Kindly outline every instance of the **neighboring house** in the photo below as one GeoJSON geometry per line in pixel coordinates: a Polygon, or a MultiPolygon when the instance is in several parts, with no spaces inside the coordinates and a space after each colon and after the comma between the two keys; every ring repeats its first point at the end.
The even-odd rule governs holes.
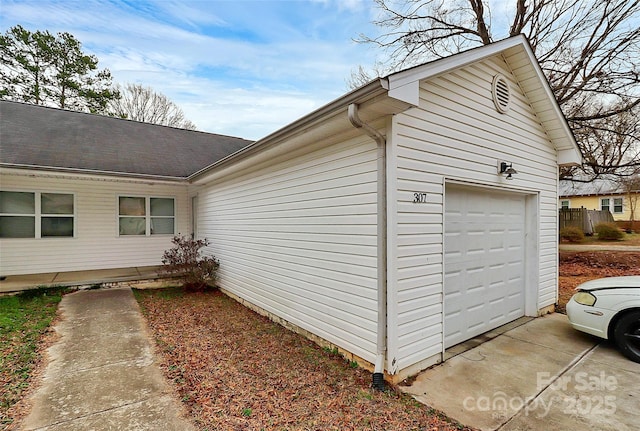
{"type": "MultiPolygon", "coordinates": [[[[536,316],[554,308],[557,298],[557,166],[581,163],[580,152],[526,39],[519,36],[377,79],[239,151],[232,145],[208,167],[186,167],[183,172],[142,172],[142,178],[112,174],[113,167],[100,167],[100,152],[111,151],[109,134],[84,130],[84,155],[98,156],[97,164],[85,171],[37,166],[16,159],[7,164],[3,147],[2,188],[24,192],[74,194],[74,237],[58,247],[58,238],[2,239],[3,272],[19,273],[99,267],[125,261],[130,265],[158,263],[168,237],[148,235],[150,227],[160,220],[161,232],[167,232],[168,202],[157,200],[158,220],[154,219],[152,198],[175,198],[175,232],[194,230],[197,237],[212,240],[207,251],[221,259],[219,286],[227,293],[282,322],[336,346],[374,370],[374,381],[384,374],[395,382],[444,359],[444,349],[523,316],[536,316]],[[75,256],[75,244],[82,244],[84,259],[66,260],[66,253],[75,256]],[[145,237],[121,233],[141,233],[143,224],[147,229],[145,237]],[[147,215],[141,216],[143,201],[131,198],[143,197],[147,215]]],[[[152,143],[145,141],[143,152],[132,146],[120,157],[132,163],[151,152],[167,161],[189,150],[187,143],[156,152],[152,143]]],[[[42,136],[33,151],[59,152],[42,136]]],[[[3,125],[19,135],[31,121],[3,125]]],[[[112,119],[114,131],[130,123],[112,119]]],[[[66,117],[85,115],[48,110],[66,117]]],[[[70,123],[68,133],[78,133],[70,123]]]]}
{"type": "MultiPolygon", "coordinates": [[[[561,208],[585,208],[589,210],[608,210],[616,221],[623,221],[638,220],[640,216],[640,186],[630,188],[623,186],[618,179],[605,178],[607,179],[599,179],[589,182],[576,182],[568,180],[564,180],[560,181],[559,193],[559,204],[561,208]]],[[[640,179],[634,183],[640,184],[640,179]]]]}

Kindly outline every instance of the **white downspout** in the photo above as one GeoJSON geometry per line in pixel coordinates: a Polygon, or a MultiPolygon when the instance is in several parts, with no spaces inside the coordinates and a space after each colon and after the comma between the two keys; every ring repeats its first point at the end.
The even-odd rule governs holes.
{"type": "Polygon", "coordinates": [[[361,129],[377,143],[377,265],[377,296],[378,310],[376,359],[372,385],[375,389],[384,390],[384,373],[387,345],[386,347],[387,329],[387,247],[386,192],[386,138],[376,130],[361,120],[358,115],[358,105],[353,103],[348,106],[348,119],[354,127],[361,129]]]}

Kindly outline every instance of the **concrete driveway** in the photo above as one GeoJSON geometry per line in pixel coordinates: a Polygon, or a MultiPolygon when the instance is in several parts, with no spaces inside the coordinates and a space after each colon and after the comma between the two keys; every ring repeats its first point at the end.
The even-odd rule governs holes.
{"type": "Polygon", "coordinates": [[[450,359],[443,363],[421,373],[411,386],[400,387],[404,392],[466,425],[485,430],[518,431],[531,430],[560,431],[582,431],[586,429],[605,431],[637,430],[640,423],[640,364],[629,361],[613,348],[611,344],[573,330],[564,314],[552,314],[531,321],[450,359]]]}

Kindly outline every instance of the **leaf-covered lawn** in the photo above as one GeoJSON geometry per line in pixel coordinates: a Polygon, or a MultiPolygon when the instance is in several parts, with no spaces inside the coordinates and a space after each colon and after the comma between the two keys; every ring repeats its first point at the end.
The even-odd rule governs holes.
{"type": "Polygon", "coordinates": [[[161,367],[178,392],[193,421],[200,430],[467,430],[407,396],[390,391],[382,393],[371,389],[371,374],[349,362],[336,353],[327,350],[253,312],[219,292],[194,293],[184,294],[179,289],[135,291],[161,354],[161,367]]]}
{"type": "Polygon", "coordinates": [[[605,277],[633,275],[640,275],[640,252],[597,251],[577,252],[561,251],[559,258],[560,263],[559,268],[559,302],[558,311],[564,313],[566,304],[575,292],[574,289],[581,283],[594,279],[605,277]]]}
{"type": "Polygon", "coordinates": [[[57,307],[63,294],[61,289],[36,290],[13,296],[0,296],[0,429],[14,421],[10,410],[22,398],[30,383],[30,376],[41,358],[42,339],[56,314],[57,307]]]}

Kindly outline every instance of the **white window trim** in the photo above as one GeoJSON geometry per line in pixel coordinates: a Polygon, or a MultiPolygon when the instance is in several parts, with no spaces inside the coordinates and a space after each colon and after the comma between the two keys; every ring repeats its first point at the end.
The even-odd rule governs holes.
{"type": "Polygon", "coordinates": [[[176,236],[176,229],[178,221],[177,214],[177,198],[173,196],[140,195],[136,194],[117,194],[115,203],[116,209],[116,233],[117,237],[122,238],[158,237],[176,236]],[[150,201],[155,198],[164,199],[172,199],[174,204],[173,206],[174,212],[174,216],[155,216],[152,218],[172,218],[174,222],[174,229],[173,233],[167,234],[151,234],[151,206],[150,201]],[[120,205],[120,197],[129,198],[145,198],[145,216],[121,216],[119,211],[120,205]],[[120,234],[120,217],[134,217],[145,218],[145,235],[126,235],[120,234]]]}
{"type": "Polygon", "coordinates": [[[624,212],[624,198],[622,197],[615,197],[613,198],[612,199],[612,203],[613,202],[611,206],[613,209],[613,211],[610,211],[614,214],[623,214],[624,212]],[[615,202],[618,198],[621,201],[620,206],[620,211],[616,211],[616,207],[615,202]]]}
{"type": "Polygon", "coordinates": [[[560,202],[560,208],[565,208],[570,209],[571,207],[571,201],[568,199],[561,199],[560,202]],[[565,207],[563,206],[563,202],[567,202],[567,206],[565,207]]]}
{"type": "Polygon", "coordinates": [[[604,198],[600,198],[600,210],[604,210],[603,207],[603,201],[606,200],[608,201],[607,208],[607,210],[611,212],[612,202],[611,198],[607,197],[602,197],[604,198]]]}
{"type": "Polygon", "coordinates": [[[40,191],[19,189],[2,189],[3,192],[33,193],[35,201],[34,214],[0,213],[3,216],[27,216],[35,218],[35,233],[34,237],[11,238],[2,238],[3,241],[8,240],[28,240],[32,239],[45,240],[55,240],[77,238],[77,198],[76,193],[64,191],[40,191]],[[42,194],[52,194],[73,195],[73,214],[42,214],[41,209],[42,194]],[[73,236],[48,236],[42,237],[42,217],[69,217],[73,219],[73,236]]]}

